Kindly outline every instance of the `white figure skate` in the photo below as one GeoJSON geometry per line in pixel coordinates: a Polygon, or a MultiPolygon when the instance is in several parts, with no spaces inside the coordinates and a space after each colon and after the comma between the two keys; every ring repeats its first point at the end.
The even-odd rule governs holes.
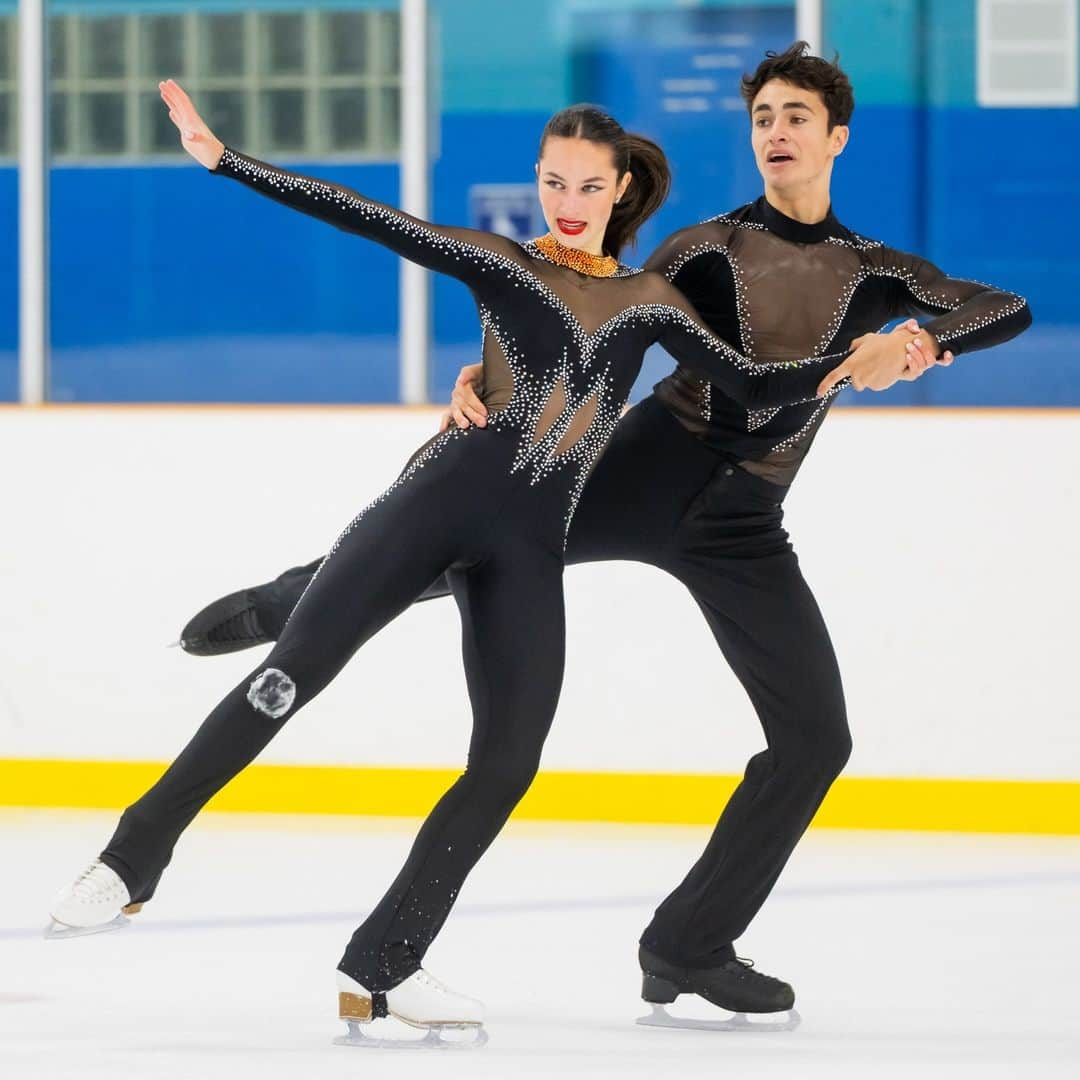
{"type": "Polygon", "coordinates": [[[489,1039],[483,1027],[484,1007],[479,1001],[458,994],[421,969],[391,990],[374,994],[346,974],[337,971],[339,1017],[348,1024],[348,1034],[333,1040],[338,1045],[393,1049],[474,1049],[483,1046],[489,1039]],[[410,1037],[406,1033],[394,1038],[394,1031],[403,1032],[395,1022],[426,1032],[422,1038],[410,1037]],[[366,1034],[364,1027],[377,1022],[385,1038],[366,1034]]]}
{"type": "Polygon", "coordinates": [[[99,860],[94,860],[73,883],[57,895],[50,908],[51,921],[44,931],[45,939],[59,939],[117,930],[129,924],[128,916],[136,913],[143,907],[142,903],[132,903],[127,887],[115,872],[99,860]]]}

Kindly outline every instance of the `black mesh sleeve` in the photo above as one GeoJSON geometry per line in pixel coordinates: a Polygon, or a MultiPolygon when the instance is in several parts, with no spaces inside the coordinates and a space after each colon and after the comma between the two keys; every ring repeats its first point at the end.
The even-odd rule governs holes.
{"type": "Polygon", "coordinates": [[[933,316],[923,326],[936,337],[941,347],[957,354],[995,346],[1015,337],[1031,324],[1031,313],[1023,297],[982,283],[949,277],[933,264],[914,256],[883,248],[881,270],[896,279],[894,301],[896,315],[933,316]]]}
{"type": "Polygon", "coordinates": [[[504,267],[508,258],[520,264],[522,257],[518,246],[503,236],[464,228],[437,226],[361,195],[347,188],[280,169],[227,148],[212,175],[232,178],[275,201],[344,230],[378,242],[398,254],[431,270],[450,275],[474,287],[493,279],[492,271],[504,267]]]}

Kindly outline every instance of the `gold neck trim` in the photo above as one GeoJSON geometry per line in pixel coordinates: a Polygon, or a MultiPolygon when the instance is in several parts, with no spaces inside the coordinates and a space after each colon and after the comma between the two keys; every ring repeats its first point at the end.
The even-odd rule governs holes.
{"type": "Polygon", "coordinates": [[[549,232],[533,242],[537,249],[552,262],[586,275],[600,278],[613,276],[619,268],[618,260],[613,257],[605,255],[596,255],[564,245],[549,232]]]}

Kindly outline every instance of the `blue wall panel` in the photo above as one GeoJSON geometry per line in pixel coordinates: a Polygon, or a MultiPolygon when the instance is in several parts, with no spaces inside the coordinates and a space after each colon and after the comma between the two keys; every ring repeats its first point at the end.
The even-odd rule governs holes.
{"type": "Polygon", "coordinates": [[[1080,316],[1074,296],[1080,254],[1080,220],[1075,209],[1080,201],[1080,174],[1076,169],[1080,139],[1080,109],[983,109],[935,110],[931,115],[930,161],[937,163],[928,211],[929,249],[936,255],[950,249],[992,280],[998,266],[1018,290],[1028,293],[1040,319],[1053,322],[1076,321],[1080,316]]]}
{"type": "MultiPolygon", "coordinates": [[[[396,400],[397,262],[387,251],[284,209],[193,165],[186,167],[56,169],[52,179],[53,398],[57,400],[224,400],[396,400]]],[[[321,176],[387,200],[397,198],[397,168],[390,166],[323,166],[316,170],[321,176]]]]}
{"type": "MultiPolygon", "coordinates": [[[[61,400],[396,400],[398,261],[373,246],[287,212],[191,167],[65,168],[53,172],[52,301],[54,396],[61,400]]],[[[952,273],[997,283],[1028,295],[1037,321],[1034,330],[1001,350],[980,354],[883,397],[858,396],[859,403],[1080,404],[1080,317],[1071,294],[1077,273],[1080,109],[979,109],[975,104],[974,0],[833,0],[827,5],[826,48],[838,48],[857,90],[852,142],[835,169],[833,206],[849,226],[901,248],[919,252],[952,273]]],[[[666,232],[753,198],[761,189],[749,147],[749,123],[737,99],[738,66],[714,71],[727,104],[696,116],[659,107],[664,79],[681,76],[695,44],[729,34],[726,46],[749,68],[765,47],[783,47],[791,33],[792,5],[728,0],[689,7],[674,0],[637,0],[616,6],[606,0],[556,0],[526,5],[493,0],[433,0],[440,40],[442,128],[434,171],[433,216],[448,223],[466,223],[471,184],[530,182],[538,135],[548,113],[576,98],[600,99],[629,124],[661,139],[672,157],[677,184],[670,203],[645,231],[634,258],[641,260],[666,232]]],[[[457,282],[435,281],[433,395],[444,398],[460,364],[477,358],[479,338],[473,302],[457,282]]],[[[0,219],[13,239],[0,254],[0,401],[16,397],[16,173],[0,168],[0,219]]],[[[392,202],[397,198],[398,170],[393,163],[301,167],[392,202]]],[[[192,6],[184,0],[56,0],[51,10],[175,10],[192,6]]],[[[319,0],[319,6],[391,7],[382,0],[319,0]]],[[[206,9],[250,6],[237,0],[207,0],[206,9]]],[[[303,0],[270,0],[252,6],[294,8],[303,0]]],[[[662,356],[649,361],[653,373],[668,367],[662,356]]]]}

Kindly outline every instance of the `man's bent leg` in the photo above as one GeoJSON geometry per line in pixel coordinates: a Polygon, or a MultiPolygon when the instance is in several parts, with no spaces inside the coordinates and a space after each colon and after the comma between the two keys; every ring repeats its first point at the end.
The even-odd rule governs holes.
{"type": "MultiPolygon", "coordinates": [[[[181,632],[180,645],[188,654],[200,656],[222,655],[278,640],[286,622],[324,560],[320,558],[306,565],[289,569],[270,582],[228,594],[212,602],[193,616],[181,632]]],[[[445,576],[440,575],[417,600],[435,599],[450,595],[445,576]]]]}
{"type": "MultiPolygon", "coordinates": [[[[643,945],[675,963],[705,967],[734,955],[731,947],[764,903],[792,851],[848,757],[851,745],[840,678],[834,652],[822,617],[776,517],[776,552],[762,557],[720,558],[714,566],[702,563],[698,547],[695,559],[670,568],[689,586],[725,656],[753,702],[765,733],[768,748],[751,758],[743,778],[724,809],[703,855],[675,891],[661,904],[641,939],[643,945]]],[[[746,516],[730,518],[737,531],[746,516]]]]}

